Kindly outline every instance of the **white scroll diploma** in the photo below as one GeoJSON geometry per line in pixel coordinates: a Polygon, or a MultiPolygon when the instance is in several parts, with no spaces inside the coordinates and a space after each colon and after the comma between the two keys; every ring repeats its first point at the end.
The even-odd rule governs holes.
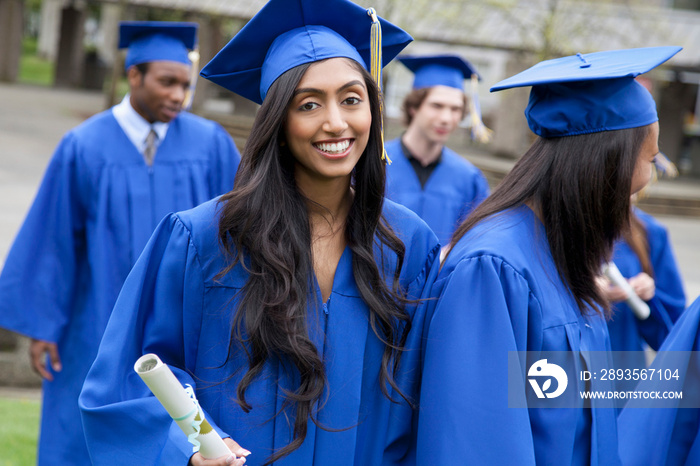
{"type": "Polygon", "coordinates": [[[621,288],[627,296],[625,300],[628,305],[638,319],[643,320],[647,319],[650,314],[650,308],[634,291],[627,280],[622,275],[615,263],[611,261],[603,265],[603,274],[609,279],[611,283],[621,288]]]}
{"type": "Polygon", "coordinates": [[[134,369],[173,419],[187,436],[189,441],[194,445],[193,452],[199,451],[205,459],[212,459],[233,454],[215,429],[214,430],[204,417],[204,414],[197,402],[191,387],[186,390],[172,372],[168,366],[161,361],[156,354],[146,354],[139,358],[134,365],[134,369]]]}

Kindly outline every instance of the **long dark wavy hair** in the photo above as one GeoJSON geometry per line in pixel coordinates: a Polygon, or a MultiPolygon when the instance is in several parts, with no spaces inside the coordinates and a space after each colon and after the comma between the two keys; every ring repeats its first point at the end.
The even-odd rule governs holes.
{"type": "Polygon", "coordinates": [[[597,287],[595,278],[599,275],[602,262],[611,257],[614,242],[629,225],[631,185],[636,163],[643,141],[649,133],[649,126],[628,129],[554,138],[538,138],[494,191],[456,230],[451,241],[452,246],[478,223],[490,216],[532,200],[540,209],[552,256],[560,277],[569,287],[582,313],[589,313],[588,309],[602,307],[609,317],[610,305],[597,287]]]}
{"type": "MultiPolygon", "coordinates": [[[[219,225],[219,239],[230,263],[218,276],[228,274],[237,263],[246,268],[249,278],[240,293],[240,301],[235,311],[228,359],[242,348],[247,354],[249,366],[237,388],[237,402],[246,412],[252,408],[246,401],[246,391],[268,361],[275,359],[290,363],[298,371],[299,387],[286,393],[285,405],[296,407],[292,442],[277,451],[267,461],[268,465],[297,449],[305,440],[308,419],[318,425],[314,404],[321,400],[326,382],[325,367],[307,329],[307,315],[312,305],[306,301],[314,288],[309,207],[313,202],[302,194],[294,181],[295,158],[284,142],[287,111],[298,83],[311,64],[304,64],[292,69],[280,76],[270,88],[251,129],[251,136],[245,147],[233,190],[221,198],[222,213],[219,225]]],[[[406,247],[383,219],[382,210],[385,185],[385,168],[382,160],[380,92],[371,77],[362,66],[351,60],[364,79],[368,92],[372,121],[368,143],[353,172],[354,199],[345,224],[345,239],[352,252],[352,266],[356,284],[369,310],[369,320],[374,333],[385,344],[380,375],[382,391],[391,400],[388,385],[405,398],[394,379],[410,322],[405,306],[407,300],[398,284],[406,247]],[[375,258],[375,242],[387,247],[395,254],[397,261],[389,287],[383,274],[385,257],[375,258]]]]}

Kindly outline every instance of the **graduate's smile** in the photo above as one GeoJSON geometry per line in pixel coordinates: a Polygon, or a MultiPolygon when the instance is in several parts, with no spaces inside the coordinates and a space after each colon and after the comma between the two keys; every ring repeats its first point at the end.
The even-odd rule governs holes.
{"type": "Polygon", "coordinates": [[[311,143],[317,150],[320,153],[325,157],[332,159],[340,159],[346,157],[349,153],[354,143],[354,139],[345,138],[347,139],[328,140],[311,143]]]}
{"type": "Polygon", "coordinates": [[[334,58],[314,63],[308,68],[298,84],[291,102],[288,107],[285,128],[285,141],[296,162],[296,178],[303,172],[305,176],[324,180],[350,177],[368,142],[372,119],[367,88],[364,82],[364,77],[350,59],[343,58],[334,58]]]}

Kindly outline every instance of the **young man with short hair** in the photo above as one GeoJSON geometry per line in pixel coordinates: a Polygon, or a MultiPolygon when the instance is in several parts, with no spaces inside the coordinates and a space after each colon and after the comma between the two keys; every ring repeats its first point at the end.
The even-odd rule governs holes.
{"type": "Polygon", "coordinates": [[[433,229],[443,246],[447,245],[453,232],[458,225],[489,192],[487,181],[479,169],[444,145],[467,113],[467,97],[464,92],[464,79],[476,74],[476,70],[468,62],[457,56],[442,55],[421,57],[405,56],[398,59],[415,74],[413,89],[404,99],[404,117],[407,128],[401,137],[387,143],[385,149],[393,164],[387,166],[387,197],[413,210],[433,229]]]}

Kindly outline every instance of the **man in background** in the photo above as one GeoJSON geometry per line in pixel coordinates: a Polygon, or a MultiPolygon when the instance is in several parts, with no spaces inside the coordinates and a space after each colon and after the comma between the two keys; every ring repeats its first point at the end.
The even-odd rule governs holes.
{"type": "MultiPolygon", "coordinates": [[[[476,71],[470,63],[460,57],[451,55],[434,56],[404,56],[398,58],[407,68],[414,72],[413,90],[405,97],[403,106],[404,118],[407,128],[401,137],[387,143],[385,149],[392,162],[387,168],[387,197],[413,210],[430,226],[438,237],[442,246],[446,246],[452,234],[461,221],[489,194],[488,184],[480,170],[458,154],[445,146],[446,141],[466,115],[468,100],[464,90],[464,79],[478,79],[476,71]]],[[[473,133],[478,130],[483,137],[488,137],[489,132],[478,117],[477,105],[472,105],[473,117],[473,133]]]]}
{"type": "Polygon", "coordinates": [[[188,209],[230,190],[241,158],[232,140],[220,125],[183,111],[194,73],[199,72],[189,58],[195,46],[197,29],[194,23],[134,22],[120,24],[120,48],[128,47],[125,64],[130,91],[121,103],[95,116],[68,132],[59,144],[51,160],[36,197],[8,255],[0,280],[0,326],[31,337],[30,354],[33,368],[44,380],[38,460],[39,465],[90,465],[77,402],[82,384],[94,357],[121,286],[161,218],[170,212],[188,209]]]}

